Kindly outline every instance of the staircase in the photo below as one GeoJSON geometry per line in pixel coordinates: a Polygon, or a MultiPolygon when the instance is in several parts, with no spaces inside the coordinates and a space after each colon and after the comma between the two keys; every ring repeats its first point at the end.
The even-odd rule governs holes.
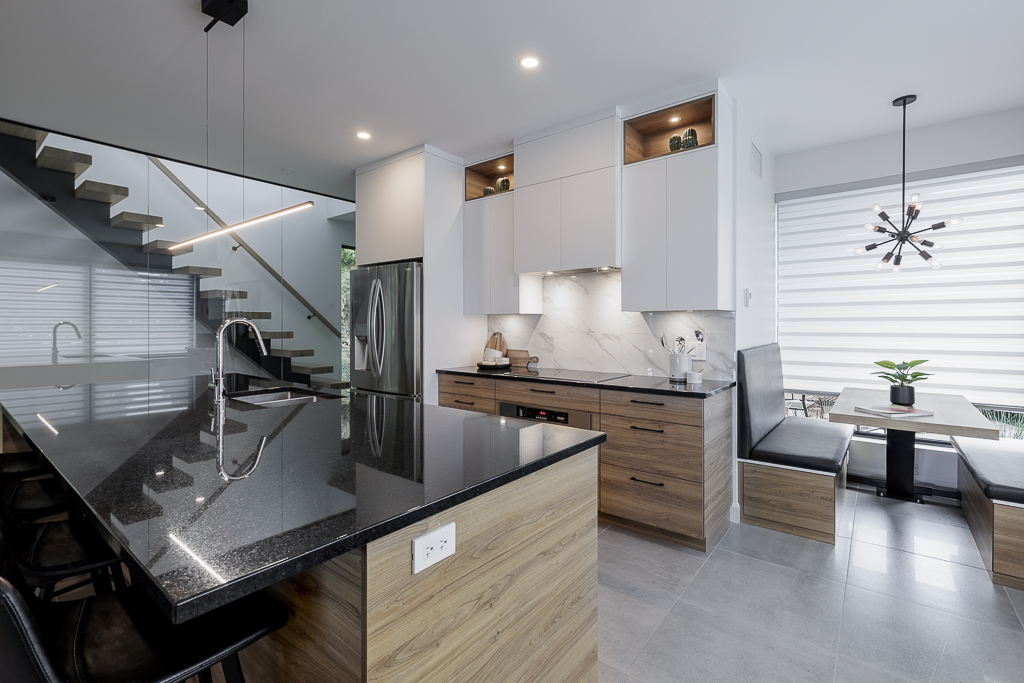
{"type": "MultiPolygon", "coordinates": [[[[172,258],[192,252],[191,246],[173,251],[169,248],[174,242],[163,240],[147,240],[147,232],[164,226],[162,217],[123,211],[111,218],[111,209],[129,196],[129,188],[90,180],[78,182],[79,178],[93,164],[91,155],[44,145],[49,133],[0,120],[0,169],[26,190],[35,196],[127,268],[139,271],[159,271],[192,276],[197,280],[214,279],[222,276],[222,269],[195,265],[175,266],[172,258]]],[[[347,383],[317,376],[334,372],[334,366],[293,361],[315,355],[314,349],[270,348],[268,356],[261,356],[253,333],[235,325],[228,336],[233,345],[279,381],[262,381],[276,387],[286,383],[298,383],[321,388],[345,388],[347,383]]],[[[248,298],[248,292],[228,289],[202,289],[197,286],[194,311],[197,321],[212,333],[228,317],[245,317],[255,321],[271,320],[271,312],[246,310],[238,305],[248,298]]],[[[265,342],[295,338],[293,331],[260,331],[265,342]]]]}

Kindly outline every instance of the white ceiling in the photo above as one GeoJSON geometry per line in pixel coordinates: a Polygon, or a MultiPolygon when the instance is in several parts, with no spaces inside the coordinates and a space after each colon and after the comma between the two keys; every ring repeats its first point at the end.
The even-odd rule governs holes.
{"type": "MultiPolygon", "coordinates": [[[[911,91],[921,98],[910,110],[912,128],[1024,105],[1023,3],[1016,0],[860,0],[854,3],[819,0],[606,1],[477,0],[340,2],[336,0],[250,0],[249,16],[235,28],[219,24],[210,33],[210,163],[218,168],[241,173],[242,37],[245,33],[245,174],[352,199],[355,167],[425,142],[465,158],[505,145],[515,136],[613,105],[634,102],[716,76],[754,117],[769,149],[780,154],[897,131],[901,120],[889,101],[911,91]],[[526,73],[516,62],[528,52],[543,60],[539,70],[526,73]],[[367,143],[353,137],[360,128],[374,133],[367,143]]],[[[0,116],[194,163],[207,160],[207,34],[199,0],[6,1],[0,24],[0,116]]]]}

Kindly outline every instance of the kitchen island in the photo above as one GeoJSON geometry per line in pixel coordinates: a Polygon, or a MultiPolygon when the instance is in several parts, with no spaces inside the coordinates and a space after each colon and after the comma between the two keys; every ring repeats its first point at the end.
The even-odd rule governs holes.
{"type": "Polygon", "coordinates": [[[426,406],[406,400],[356,393],[349,399],[318,397],[315,402],[248,403],[244,395],[229,399],[220,423],[205,377],[1,391],[0,404],[11,425],[39,450],[78,506],[130,568],[133,583],[142,587],[173,622],[180,623],[265,587],[286,602],[292,615],[289,625],[240,654],[248,681],[435,681],[488,680],[597,681],[597,446],[606,439],[602,433],[426,406]],[[416,574],[412,572],[412,540],[455,521],[456,553],[416,574]]]}

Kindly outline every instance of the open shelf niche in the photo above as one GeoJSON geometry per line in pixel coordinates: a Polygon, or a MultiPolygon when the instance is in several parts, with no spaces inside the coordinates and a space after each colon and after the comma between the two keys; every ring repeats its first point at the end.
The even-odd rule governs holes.
{"type": "Polygon", "coordinates": [[[640,161],[703,147],[714,143],[714,94],[709,96],[643,115],[624,122],[624,165],[640,161]],[[691,128],[695,130],[698,142],[696,146],[674,150],[670,149],[670,140],[674,134],[685,137],[685,131],[691,128]]]}
{"type": "Polygon", "coordinates": [[[496,194],[503,193],[498,190],[497,181],[502,178],[509,178],[509,189],[504,192],[511,192],[514,188],[514,155],[510,154],[501,157],[466,167],[465,172],[465,181],[466,201],[468,201],[486,196],[485,189],[489,187],[494,189],[496,194]]]}

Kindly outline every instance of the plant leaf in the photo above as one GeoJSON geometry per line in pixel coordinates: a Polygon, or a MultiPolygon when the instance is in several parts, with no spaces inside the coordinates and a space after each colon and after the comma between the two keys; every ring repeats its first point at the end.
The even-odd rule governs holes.
{"type": "Polygon", "coordinates": [[[875,364],[885,368],[891,369],[895,370],[897,368],[896,364],[891,361],[876,361],[875,364]]]}
{"type": "Polygon", "coordinates": [[[929,362],[926,360],[913,360],[915,361],[911,361],[907,364],[909,369],[910,368],[911,368],[926,362],[929,362]]]}
{"type": "Polygon", "coordinates": [[[909,364],[905,362],[900,362],[902,363],[897,364],[897,369],[901,371],[905,371],[909,368],[909,364]]]}

